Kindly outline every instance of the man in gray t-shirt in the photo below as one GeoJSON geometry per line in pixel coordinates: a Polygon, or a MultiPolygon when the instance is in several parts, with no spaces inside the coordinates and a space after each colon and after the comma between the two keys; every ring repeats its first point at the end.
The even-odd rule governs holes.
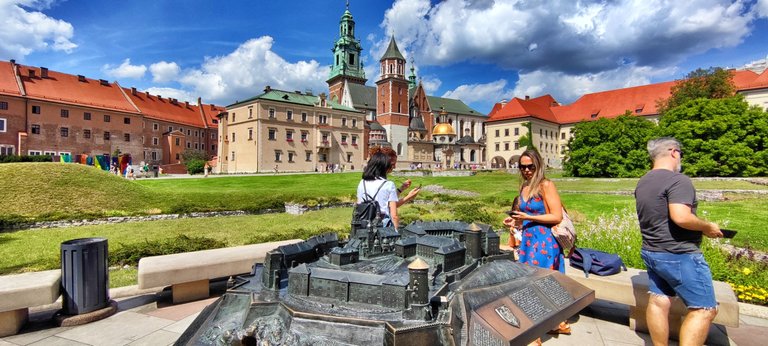
{"type": "Polygon", "coordinates": [[[695,191],[690,178],[680,173],[683,153],[679,141],[667,137],[648,141],[648,151],[653,163],[653,169],[640,179],[635,191],[637,213],[643,240],[641,254],[648,270],[650,299],[646,314],[646,320],[654,345],[667,345],[669,334],[668,316],[672,297],[680,297],[689,310],[680,330],[680,344],[704,345],[710,325],[718,312],[710,270],[700,250],[702,236],[713,237],[723,237],[717,224],[699,219],[696,215],[697,201],[695,191]]]}

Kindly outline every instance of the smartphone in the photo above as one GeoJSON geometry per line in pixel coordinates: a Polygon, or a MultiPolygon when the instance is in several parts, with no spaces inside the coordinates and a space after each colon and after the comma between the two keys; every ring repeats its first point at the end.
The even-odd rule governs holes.
{"type": "Polygon", "coordinates": [[[723,235],[724,238],[732,238],[736,235],[737,231],[733,230],[725,229],[721,229],[721,231],[723,235]]]}
{"type": "Polygon", "coordinates": [[[508,210],[504,212],[511,217],[512,217],[516,214],[514,214],[515,210],[508,210]]]}

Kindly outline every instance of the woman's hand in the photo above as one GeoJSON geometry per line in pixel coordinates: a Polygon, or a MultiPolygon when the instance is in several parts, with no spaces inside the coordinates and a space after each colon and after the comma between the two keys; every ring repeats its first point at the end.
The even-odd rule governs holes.
{"type": "MultiPolygon", "coordinates": [[[[415,198],[421,190],[421,187],[417,187],[410,191],[406,197],[407,200],[411,200],[415,198]]],[[[410,182],[409,180],[408,182],[410,182]]],[[[410,183],[409,184],[410,186],[410,183]]]]}
{"type": "Polygon", "coordinates": [[[412,182],[410,179],[407,179],[401,186],[399,190],[401,191],[405,191],[406,190],[411,186],[412,182]]]}
{"type": "Polygon", "coordinates": [[[506,226],[510,227],[514,225],[515,221],[512,217],[508,217],[504,219],[503,224],[506,226]]]}
{"type": "Polygon", "coordinates": [[[513,215],[511,217],[513,220],[518,221],[531,220],[531,215],[528,214],[521,211],[513,211],[513,215]]]}

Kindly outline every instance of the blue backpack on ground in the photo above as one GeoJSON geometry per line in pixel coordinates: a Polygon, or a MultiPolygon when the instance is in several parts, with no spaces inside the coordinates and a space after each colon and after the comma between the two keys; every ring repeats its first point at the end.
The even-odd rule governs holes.
{"type": "Polygon", "coordinates": [[[589,273],[591,273],[602,276],[606,276],[619,273],[623,269],[625,272],[627,269],[622,260],[618,255],[587,248],[575,248],[572,253],[570,259],[570,265],[575,268],[583,270],[587,278],[589,273]]]}

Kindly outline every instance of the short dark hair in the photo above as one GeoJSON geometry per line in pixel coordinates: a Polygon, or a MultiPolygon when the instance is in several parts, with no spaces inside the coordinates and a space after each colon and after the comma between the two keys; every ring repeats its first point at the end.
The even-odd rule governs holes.
{"type": "Polygon", "coordinates": [[[387,154],[381,152],[377,152],[371,156],[365,169],[363,172],[362,179],[365,180],[374,180],[378,178],[382,178],[386,179],[387,172],[389,171],[392,165],[390,158],[387,154]]]}

